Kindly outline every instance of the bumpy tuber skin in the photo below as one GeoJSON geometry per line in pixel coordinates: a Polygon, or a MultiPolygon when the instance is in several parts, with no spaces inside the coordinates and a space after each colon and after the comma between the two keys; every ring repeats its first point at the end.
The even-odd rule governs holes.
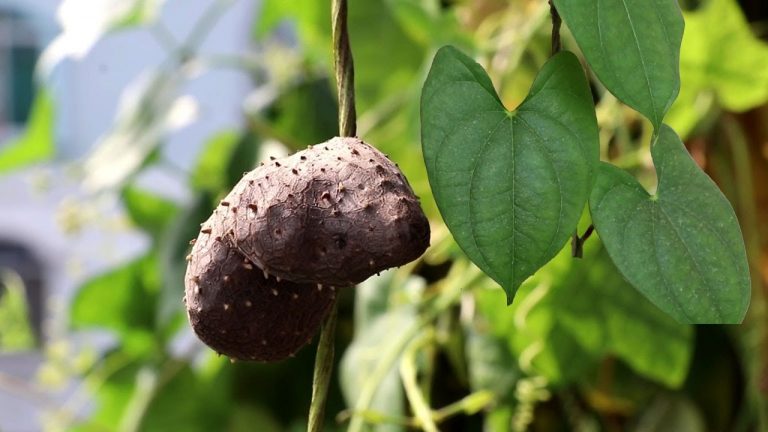
{"type": "Polygon", "coordinates": [[[357,138],[341,138],[337,137],[284,158],[272,161],[247,174],[221,203],[216,223],[228,225],[226,237],[238,250],[270,275],[295,282],[339,287],[353,285],[384,269],[405,264],[419,257],[429,245],[429,225],[416,197],[401,172],[385,155],[357,138]]]}
{"type": "Polygon", "coordinates": [[[264,273],[225,241],[223,234],[226,226],[213,223],[217,217],[215,213],[203,226],[190,255],[185,281],[186,289],[185,298],[189,320],[193,329],[200,339],[213,349],[234,359],[256,361],[277,361],[291,356],[310,341],[331,309],[335,299],[336,291],[327,286],[319,290],[316,284],[299,284],[283,281],[279,282],[273,277],[265,278],[264,273]]]}
{"type": "Polygon", "coordinates": [[[335,302],[336,289],[355,284],[382,270],[407,263],[419,257],[429,245],[429,225],[411,188],[398,168],[377,150],[356,138],[335,138],[280,160],[274,160],[245,175],[221,203],[203,227],[190,255],[185,281],[188,316],[194,330],[201,340],[218,352],[240,360],[275,361],[290,356],[311,340],[335,302]]]}

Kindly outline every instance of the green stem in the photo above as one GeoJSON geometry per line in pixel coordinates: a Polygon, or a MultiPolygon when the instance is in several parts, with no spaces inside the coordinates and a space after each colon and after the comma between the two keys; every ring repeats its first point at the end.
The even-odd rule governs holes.
{"type": "Polygon", "coordinates": [[[353,59],[351,51],[347,26],[347,0],[332,0],[332,22],[334,62],[339,103],[339,135],[351,137],[356,135],[356,116],[354,86],[354,72],[353,59]]]}
{"type": "Polygon", "coordinates": [[[420,319],[400,334],[399,340],[391,345],[389,350],[384,352],[369,377],[362,386],[360,393],[353,410],[353,416],[347,432],[362,432],[365,418],[356,414],[364,412],[368,409],[379,386],[411,340],[416,337],[423,328],[428,325],[442,313],[458,301],[465,288],[470,286],[484,274],[475,267],[467,264],[463,269],[455,268],[445,280],[451,281],[449,286],[444,288],[439,295],[427,306],[420,319]]]}
{"type": "Polygon", "coordinates": [[[159,377],[157,371],[150,368],[142,368],[136,376],[136,386],[134,391],[126,406],[117,430],[121,432],[136,432],[140,430],[142,421],[147,411],[159,388],[159,377]]]}
{"type": "Polygon", "coordinates": [[[234,2],[233,0],[215,0],[203,14],[199,20],[195,22],[182,48],[182,53],[190,53],[196,51],[201,45],[219,19],[224,13],[234,2]]]}
{"type": "Polygon", "coordinates": [[[417,377],[416,355],[418,351],[432,339],[430,332],[422,332],[420,337],[413,340],[408,348],[403,355],[400,365],[400,372],[404,388],[412,409],[420,427],[427,432],[438,432],[437,426],[433,419],[432,411],[427,401],[418,384],[417,377]]]}
{"type": "Polygon", "coordinates": [[[493,392],[486,390],[480,390],[466,396],[460,400],[450,404],[433,412],[432,417],[435,421],[439,423],[455,415],[461,414],[472,415],[488,407],[496,402],[497,397],[493,392]]]}
{"type": "Polygon", "coordinates": [[[337,317],[337,303],[335,303],[328,317],[322,327],[315,360],[311,402],[310,406],[307,432],[315,432],[322,431],[324,420],[326,400],[330,381],[332,374],[334,358],[334,345],[337,317]]]}
{"type": "MultiPolygon", "coordinates": [[[[456,415],[462,414],[471,416],[482,410],[490,407],[496,403],[497,396],[494,393],[487,390],[481,390],[470,394],[461,399],[435,411],[431,411],[430,416],[433,422],[438,424],[456,415]]],[[[369,409],[359,412],[354,412],[347,410],[341,412],[336,419],[339,424],[349,420],[353,415],[363,418],[366,422],[376,424],[390,424],[418,428],[421,424],[417,418],[399,416],[395,416],[369,409]]]]}

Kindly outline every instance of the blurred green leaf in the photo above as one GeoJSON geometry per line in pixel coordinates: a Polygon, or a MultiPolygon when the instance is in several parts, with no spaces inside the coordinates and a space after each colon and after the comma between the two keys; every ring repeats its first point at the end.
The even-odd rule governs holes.
{"type": "Polygon", "coordinates": [[[510,432],[510,427],[513,423],[514,415],[514,410],[512,406],[508,405],[503,405],[492,408],[485,416],[483,430],[485,432],[510,432]]]}
{"type": "Polygon", "coordinates": [[[684,139],[704,117],[716,101],[730,111],[744,111],[762,104],[768,100],[768,44],[754,35],[738,4],[733,0],[708,0],[694,11],[684,13],[686,27],[682,42],[680,70],[682,84],[679,97],[671,108],[666,121],[684,139]]]}
{"type": "MultiPolygon", "coordinates": [[[[414,324],[416,317],[415,311],[410,308],[397,308],[392,310],[372,322],[370,326],[356,329],[356,337],[345,352],[341,363],[340,376],[341,388],[348,406],[354,406],[360,395],[360,391],[366,381],[373,373],[380,361],[382,352],[387,352],[393,344],[398,343],[398,338],[391,336],[401,334],[410,326],[414,324]]],[[[403,416],[405,400],[397,368],[398,362],[395,362],[379,386],[369,407],[371,411],[388,416],[403,416]]],[[[405,430],[403,426],[391,424],[381,424],[374,426],[371,430],[392,432],[405,430]]]]}
{"type": "Polygon", "coordinates": [[[455,12],[450,8],[445,8],[441,1],[437,0],[384,0],[386,4],[405,33],[410,39],[427,49],[448,44],[454,44],[468,47],[472,45],[470,34],[462,31],[455,12]]]}
{"type": "Polygon", "coordinates": [[[356,326],[361,329],[371,327],[376,320],[388,314],[390,309],[414,302],[414,297],[419,295],[423,288],[424,280],[399,273],[395,270],[388,270],[359,284],[356,290],[354,316],[356,326]]]}
{"type": "MultiPolygon", "coordinates": [[[[393,95],[412,85],[419,74],[423,65],[427,49],[408,35],[394,17],[392,7],[387,0],[370,0],[363,2],[350,2],[348,21],[354,61],[358,66],[355,71],[355,86],[358,110],[362,113],[393,95]]],[[[329,4],[308,0],[291,1],[265,0],[256,29],[257,37],[262,38],[284,21],[291,22],[305,55],[312,63],[324,66],[330,73],[332,64],[331,45],[331,21],[329,4]]]]}
{"type": "MultiPolygon", "coordinates": [[[[478,290],[475,294],[479,312],[491,323],[497,333],[504,335],[510,348],[523,371],[528,374],[542,375],[555,384],[572,382],[580,377],[596,363],[600,354],[599,349],[593,341],[588,340],[582,345],[580,338],[574,337],[569,328],[556,319],[561,316],[560,305],[552,305],[552,295],[548,286],[536,284],[542,279],[538,275],[521,286],[517,297],[511,308],[506,306],[504,293],[495,289],[478,290]]],[[[562,265],[559,255],[539,272],[547,276],[556,268],[562,265]]],[[[568,308],[577,309],[578,304],[568,304],[568,308]]],[[[565,279],[564,275],[557,279],[565,279]]]]}
{"type": "MultiPolygon", "coordinates": [[[[413,278],[407,281],[398,281],[395,271],[388,271],[377,277],[372,277],[358,286],[355,307],[355,337],[343,356],[340,366],[340,380],[343,395],[349,407],[354,406],[366,381],[370,378],[380,361],[383,353],[401,341],[397,336],[413,325],[417,318],[417,311],[412,304],[402,303],[408,290],[415,288],[413,284],[419,284],[418,279],[413,278]]],[[[405,399],[397,368],[398,362],[394,362],[375,394],[369,409],[373,412],[389,416],[403,416],[405,399]]],[[[401,425],[387,424],[378,424],[370,430],[395,432],[405,430],[401,425]]]]}
{"type": "Polygon", "coordinates": [[[134,186],[126,186],[122,192],[122,200],[128,214],[135,225],[149,234],[155,239],[159,238],[178,212],[178,208],[176,204],[155,194],[145,190],[140,189],[134,186]]]}
{"type": "Polygon", "coordinates": [[[490,390],[500,398],[511,394],[517,380],[521,373],[505,339],[478,325],[469,325],[465,327],[466,335],[466,360],[468,368],[470,389],[473,393],[480,390],[490,390]]]}
{"type": "Polygon", "coordinates": [[[230,424],[228,432],[251,432],[255,430],[262,432],[281,432],[285,429],[276,420],[272,414],[263,406],[252,404],[241,403],[232,408],[229,420],[230,424]]]}
{"type": "Polygon", "coordinates": [[[146,255],[91,279],[80,287],[72,302],[70,312],[70,321],[73,328],[78,329],[98,327],[115,331],[124,340],[132,331],[154,331],[155,315],[157,296],[160,285],[160,276],[155,253],[151,252],[146,255]]]}
{"type": "Polygon", "coordinates": [[[421,79],[426,57],[431,47],[423,46],[409,36],[398,23],[387,0],[369,0],[364,2],[351,2],[349,8],[349,30],[354,60],[356,65],[355,76],[355,87],[358,110],[363,113],[413,85],[415,80],[421,79]]]}
{"type": "Polygon", "coordinates": [[[744,244],[736,215],[730,204],[714,182],[698,167],[672,129],[665,125],[652,148],[652,155],[658,175],[658,191],[651,196],[631,174],[604,162],[590,200],[590,208],[594,224],[611,257],[624,276],[654,304],[682,323],[741,323],[750,303],[751,282],[744,244]]]}
{"type": "MultiPolygon", "coordinates": [[[[157,387],[146,403],[146,411],[138,424],[141,431],[152,431],[163,432],[171,430],[208,432],[226,429],[231,403],[231,374],[227,368],[222,369],[219,374],[212,377],[205,377],[194,371],[188,364],[169,361],[158,374],[157,387]]],[[[251,424],[251,430],[262,430],[259,424],[251,424]]]]}
{"type": "Polygon", "coordinates": [[[439,1],[435,0],[386,0],[386,4],[390,7],[395,18],[400,24],[404,30],[412,39],[425,46],[430,46],[433,39],[444,27],[439,25],[438,20],[441,11],[439,1]]]}
{"type": "Polygon", "coordinates": [[[521,283],[557,254],[574,230],[590,192],[599,157],[597,127],[592,99],[580,64],[572,52],[557,53],[544,65],[524,102],[514,111],[506,111],[484,69],[470,58],[453,47],[447,46],[437,52],[422,92],[422,148],[433,194],[447,225],[457,242],[473,262],[503,287],[510,304],[521,283]]]}
{"type": "Polygon", "coordinates": [[[331,44],[331,21],[329,4],[310,0],[285,1],[279,0],[264,0],[262,4],[254,29],[254,36],[259,39],[263,39],[284,22],[289,22],[293,25],[305,56],[315,63],[325,63],[330,61],[329,48],[331,44]]]}
{"type": "Polygon", "coordinates": [[[217,193],[226,190],[227,186],[230,182],[228,178],[231,174],[228,169],[231,162],[233,153],[235,149],[240,141],[240,135],[235,131],[225,131],[219,133],[208,139],[201,153],[198,157],[196,165],[192,172],[190,179],[191,184],[195,189],[210,191],[217,193]]]}
{"type": "Polygon", "coordinates": [[[213,194],[215,199],[220,194],[225,194],[241,179],[244,173],[253,169],[261,144],[260,137],[251,132],[240,133],[233,131],[223,131],[210,138],[198,158],[197,163],[191,175],[190,181],[193,187],[208,194],[213,194]]]}
{"type": "Polygon", "coordinates": [[[573,35],[592,69],[604,85],[620,100],[646,116],[658,130],[666,113],[678,94],[680,83],[679,65],[680,59],[680,48],[684,24],[677,0],[631,0],[615,1],[555,0],[554,4],[573,35]]]}
{"type": "Polygon", "coordinates": [[[170,429],[188,431],[202,431],[221,430],[227,422],[227,414],[230,403],[230,374],[226,368],[212,375],[192,370],[189,364],[172,360],[165,361],[159,371],[147,363],[127,361],[119,352],[106,358],[104,370],[98,372],[86,383],[95,385],[95,398],[96,408],[86,421],[70,429],[75,431],[116,430],[166,431],[170,429]]]}
{"type": "Polygon", "coordinates": [[[762,41],[753,34],[736,0],[709,0],[696,10],[685,14],[686,27],[681,54],[681,73],[684,86],[700,91],[708,89],[714,90],[723,106],[730,110],[743,111],[761,104],[768,100],[768,44],[762,41]]]}
{"type": "Polygon", "coordinates": [[[220,192],[227,193],[239,181],[240,181],[245,173],[254,169],[256,162],[262,143],[261,137],[250,131],[245,131],[240,136],[236,145],[229,155],[229,160],[224,170],[227,175],[227,181],[220,192]]]}
{"type": "Polygon", "coordinates": [[[24,284],[18,274],[0,267],[0,352],[28,350],[35,347],[35,337],[30,321],[24,284]]]}
{"type": "Polygon", "coordinates": [[[0,173],[11,171],[32,164],[49,160],[54,154],[54,118],[55,112],[53,100],[48,90],[44,88],[39,88],[31,111],[30,118],[25,131],[21,137],[0,147],[0,173]]]}
{"type": "Polygon", "coordinates": [[[66,429],[75,432],[86,432],[96,430],[113,430],[123,415],[135,388],[135,378],[139,368],[134,365],[123,365],[114,371],[108,371],[104,381],[97,379],[93,382],[86,382],[94,393],[95,410],[84,420],[66,429]]]}
{"type": "Polygon", "coordinates": [[[162,7],[166,0],[130,0],[131,6],[120,14],[115,16],[110,24],[110,29],[113,30],[123,29],[146,24],[155,21],[159,16],[162,7]]]}
{"type": "MultiPolygon", "coordinates": [[[[588,370],[596,366],[600,358],[609,354],[617,356],[639,374],[673,388],[679,387],[685,379],[692,354],[692,327],[677,323],[650,303],[625,281],[612,264],[608,256],[594,239],[586,244],[583,260],[575,260],[570,255],[570,248],[566,248],[532,280],[523,285],[519,297],[512,306],[513,324],[509,331],[512,345],[524,370],[531,369],[557,384],[564,384],[579,378],[588,370]]],[[[504,310],[496,310],[494,314],[502,314],[504,310]]],[[[487,300],[484,310],[490,310],[487,300]]]]}
{"type": "Polygon", "coordinates": [[[679,395],[660,395],[643,413],[632,432],[703,432],[708,430],[701,414],[696,405],[689,400],[679,395]]]}
{"type": "Polygon", "coordinates": [[[187,266],[186,257],[191,248],[189,240],[197,238],[201,225],[211,214],[215,206],[212,202],[214,196],[207,192],[201,192],[188,207],[177,214],[169,228],[164,234],[159,244],[159,264],[162,271],[163,288],[159,299],[157,313],[159,325],[163,327],[173,322],[174,318],[183,315],[184,307],[182,300],[184,293],[184,278],[187,266]]]}
{"type": "Polygon", "coordinates": [[[315,78],[303,81],[290,88],[284,90],[267,112],[267,117],[271,120],[270,125],[278,138],[285,144],[294,150],[304,149],[308,146],[323,142],[337,135],[338,131],[337,115],[338,107],[334,93],[331,89],[331,84],[327,78],[315,78]]]}

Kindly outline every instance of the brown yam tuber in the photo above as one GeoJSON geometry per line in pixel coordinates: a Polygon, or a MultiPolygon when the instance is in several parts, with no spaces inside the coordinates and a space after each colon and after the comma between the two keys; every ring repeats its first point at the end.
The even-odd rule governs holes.
{"type": "Polygon", "coordinates": [[[221,228],[208,220],[193,247],[186,275],[186,290],[185,295],[188,316],[193,329],[201,340],[218,352],[239,360],[276,361],[291,356],[312,339],[335,301],[335,291],[328,287],[319,290],[316,285],[297,284],[286,281],[277,282],[274,277],[265,278],[263,272],[233,248],[223,241],[221,228]]]}
{"type": "Polygon", "coordinates": [[[405,264],[419,257],[429,245],[429,225],[416,197],[401,172],[385,155],[357,138],[341,138],[337,137],[285,158],[272,161],[246,175],[223,201],[219,211],[222,215],[221,222],[229,224],[231,241],[242,253],[271,275],[296,282],[340,286],[347,286],[361,282],[376,273],[388,268],[405,264]]]}
{"type": "Polygon", "coordinates": [[[335,138],[285,158],[274,160],[246,174],[221,203],[203,227],[190,255],[185,282],[188,316],[194,330],[201,340],[220,353],[242,360],[274,361],[290,356],[310,341],[335,303],[335,289],[353,285],[384,269],[408,263],[421,255],[429,244],[429,224],[403,174],[385,155],[357,138],[335,138]]]}

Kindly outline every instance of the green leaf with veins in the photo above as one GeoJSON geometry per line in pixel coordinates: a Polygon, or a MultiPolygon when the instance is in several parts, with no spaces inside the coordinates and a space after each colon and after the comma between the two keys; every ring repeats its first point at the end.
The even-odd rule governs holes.
{"type": "Polygon", "coordinates": [[[625,277],[654,304],[681,322],[690,323],[740,323],[745,315],[750,299],[750,279],[744,244],[736,216],[729,203],[714,183],[695,163],[674,131],[665,124],[652,148],[652,155],[658,176],[658,191],[652,196],[629,173],[603,162],[590,201],[593,222],[611,257],[625,277]]]}
{"type": "Polygon", "coordinates": [[[575,228],[590,192],[598,158],[597,128],[591,95],[580,64],[572,53],[564,52],[555,55],[544,65],[532,86],[529,95],[514,112],[507,111],[500,101],[485,71],[467,56],[450,46],[438,51],[423,89],[421,111],[423,152],[430,182],[436,202],[449,229],[469,258],[504,288],[510,304],[519,285],[558,253],[575,228]]]}
{"type": "Polygon", "coordinates": [[[643,114],[659,129],[665,114],[677,96],[680,86],[679,66],[681,42],[684,24],[677,0],[554,0],[556,7],[584,54],[591,68],[606,88],[620,100],[643,114]]]}

